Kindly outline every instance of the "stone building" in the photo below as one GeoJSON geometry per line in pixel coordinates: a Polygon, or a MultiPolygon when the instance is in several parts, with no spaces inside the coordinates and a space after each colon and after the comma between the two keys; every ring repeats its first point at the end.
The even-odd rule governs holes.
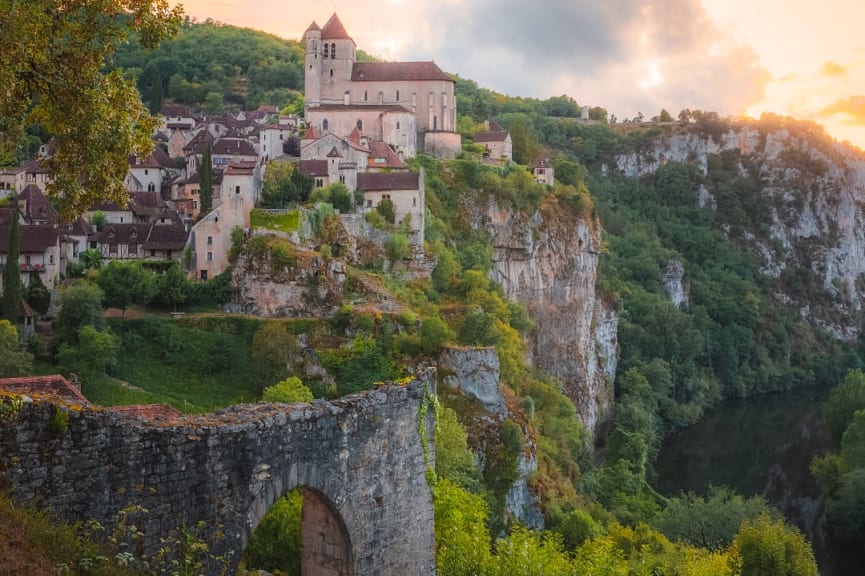
{"type": "Polygon", "coordinates": [[[433,62],[357,62],[355,43],[335,13],[321,29],[314,21],[305,33],[305,94],[307,123],[324,132],[330,132],[345,138],[356,128],[364,135],[391,145],[403,157],[411,157],[421,151],[441,157],[455,157],[461,149],[460,135],[456,133],[455,82],[433,62]]]}

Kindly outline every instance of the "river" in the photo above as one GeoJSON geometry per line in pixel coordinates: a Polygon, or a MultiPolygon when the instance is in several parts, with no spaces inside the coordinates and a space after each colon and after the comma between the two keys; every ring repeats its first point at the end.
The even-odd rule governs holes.
{"type": "Polygon", "coordinates": [[[665,441],[656,464],[657,478],[656,489],[667,497],[688,490],[705,496],[710,486],[728,486],[744,496],[761,495],[777,508],[811,540],[822,576],[845,576],[858,573],[865,564],[865,551],[833,540],[824,527],[824,518],[819,491],[808,470],[812,457],[837,449],[830,440],[822,414],[829,392],[827,388],[806,388],[791,392],[723,402],[707,413],[701,421],[691,427],[674,432],[665,441]]]}

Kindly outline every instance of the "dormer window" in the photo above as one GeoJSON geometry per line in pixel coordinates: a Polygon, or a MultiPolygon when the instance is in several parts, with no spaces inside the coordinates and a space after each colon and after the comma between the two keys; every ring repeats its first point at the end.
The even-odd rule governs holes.
{"type": "Polygon", "coordinates": [[[114,228],[110,228],[108,232],[108,237],[110,238],[114,238],[116,233],[114,228]]]}

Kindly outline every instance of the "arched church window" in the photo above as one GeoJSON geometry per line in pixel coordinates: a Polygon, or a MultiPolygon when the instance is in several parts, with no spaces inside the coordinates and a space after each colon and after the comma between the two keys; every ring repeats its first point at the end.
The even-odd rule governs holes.
{"type": "Polygon", "coordinates": [[[362,132],[363,130],[363,121],[360,119],[358,119],[356,123],[356,128],[357,126],[358,131],[362,132]]]}
{"type": "Polygon", "coordinates": [[[323,119],[322,124],[322,130],[324,131],[328,131],[329,129],[329,123],[328,119],[323,119]]]}
{"type": "Polygon", "coordinates": [[[324,43],[324,58],[328,58],[329,56],[329,45],[326,43],[324,43]]]}
{"type": "Polygon", "coordinates": [[[336,58],[336,47],[335,43],[331,43],[331,56],[332,58],[336,58]]]}

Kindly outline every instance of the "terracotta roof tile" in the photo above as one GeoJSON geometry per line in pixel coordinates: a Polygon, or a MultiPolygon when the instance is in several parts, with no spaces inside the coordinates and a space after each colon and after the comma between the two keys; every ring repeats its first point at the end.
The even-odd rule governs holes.
{"type": "MultiPolygon", "coordinates": [[[[57,229],[52,226],[39,226],[21,225],[19,228],[19,250],[21,254],[42,254],[49,248],[58,244],[59,235],[57,229]]],[[[0,253],[5,254],[8,252],[9,225],[4,225],[0,227],[0,253]]]]}
{"type": "Polygon", "coordinates": [[[160,420],[170,420],[184,416],[181,412],[167,404],[145,404],[139,405],[112,406],[106,409],[124,416],[136,417],[147,421],[160,420]]]}
{"type": "Polygon", "coordinates": [[[334,13],[321,30],[321,36],[322,40],[343,39],[352,40],[336,13],[334,13]]]}
{"type": "Polygon", "coordinates": [[[0,379],[0,389],[16,394],[31,396],[42,396],[69,404],[90,405],[85,396],[62,375],[56,374],[55,375],[8,378],[0,379]]]}
{"type": "Polygon", "coordinates": [[[328,176],[328,165],[327,160],[301,160],[299,163],[299,168],[302,174],[309,176],[328,176]]]}
{"type": "Polygon", "coordinates": [[[475,134],[473,139],[475,143],[490,142],[504,142],[508,135],[508,132],[504,131],[488,131],[475,134]]]}
{"type": "Polygon", "coordinates": [[[245,140],[237,139],[221,139],[214,144],[212,150],[212,155],[254,156],[257,156],[252,144],[245,140]]]}
{"type": "Polygon", "coordinates": [[[368,166],[372,167],[398,169],[408,169],[407,164],[386,143],[378,141],[372,141],[369,143],[370,153],[368,160],[368,166]],[[384,158],[384,162],[380,161],[384,158]]]}

